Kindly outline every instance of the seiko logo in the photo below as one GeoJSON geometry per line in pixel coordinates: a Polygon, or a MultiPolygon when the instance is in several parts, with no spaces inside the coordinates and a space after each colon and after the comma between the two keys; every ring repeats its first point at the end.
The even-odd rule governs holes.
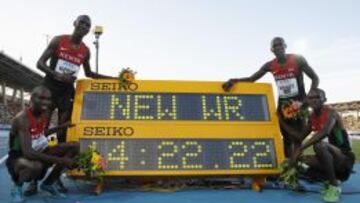
{"type": "Polygon", "coordinates": [[[131,83],[126,86],[122,86],[118,83],[103,83],[105,82],[98,83],[94,82],[96,83],[91,83],[90,88],[91,90],[96,91],[131,91],[136,91],[138,88],[138,84],[136,83],[131,83]]]}
{"type": "Polygon", "coordinates": [[[84,127],[83,131],[83,135],[86,136],[126,136],[128,137],[133,135],[134,133],[134,129],[131,127],[106,127],[99,126],[95,127],[84,127]]]}

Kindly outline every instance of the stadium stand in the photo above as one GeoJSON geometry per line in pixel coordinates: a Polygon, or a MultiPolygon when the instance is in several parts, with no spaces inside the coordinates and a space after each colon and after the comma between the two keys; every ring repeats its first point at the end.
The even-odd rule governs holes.
{"type": "Polygon", "coordinates": [[[331,107],[335,109],[341,114],[344,124],[347,129],[351,131],[360,132],[360,101],[353,101],[351,102],[345,102],[330,104],[331,107]]]}
{"type": "Polygon", "coordinates": [[[0,123],[3,124],[9,123],[14,116],[26,105],[26,100],[25,95],[41,82],[42,76],[20,62],[14,59],[3,52],[0,52],[0,83],[1,87],[0,102],[0,123]],[[9,89],[16,93],[16,92],[20,92],[20,96],[16,96],[19,94],[13,94],[13,96],[8,96],[9,89]]]}

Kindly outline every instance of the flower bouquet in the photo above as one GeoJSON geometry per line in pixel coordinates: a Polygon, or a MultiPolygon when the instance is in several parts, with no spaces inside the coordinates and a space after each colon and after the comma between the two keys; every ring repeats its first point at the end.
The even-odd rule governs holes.
{"type": "Polygon", "coordinates": [[[289,159],[285,159],[280,165],[279,167],[280,173],[280,180],[282,180],[289,188],[293,190],[297,190],[299,189],[298,176],[298,171],[296,166],[291,164],[289,159]]]}
{"type": "Polygon", "coordinates": [[[83,171],[85,175],[86,178],[91,180],[95,179],[97,180],[97,184],[96,188],[94,192],[97,194],[100,194],[103,188],[104,177],[105,173],[106,165],[106,161],[104,157],[92,146],[88,146],[90,147],[85,151],[79,154],[76,158],[77,163],[78,165],[78,169],[83,171]]]}
{"type": "Polygon", "coordinates": [[[290,100],[282,102],[281,106],[281,110],[282,114],[285,119],[290,120],[302,119],[307,118],[310,114],[310,113],[307,107],[303,105],[303,103],[299,101],[293,100],[290,100]]]}
{"type": "Polygon", "coordinates": [[[136,72],[132,70],[128,67],[129,68],[123,69],[122,70],[119,74],[118,79],[121,87],[125,88],[123,89],[127,89],[127,87],[135,80],[135,76],[136,72]]]}

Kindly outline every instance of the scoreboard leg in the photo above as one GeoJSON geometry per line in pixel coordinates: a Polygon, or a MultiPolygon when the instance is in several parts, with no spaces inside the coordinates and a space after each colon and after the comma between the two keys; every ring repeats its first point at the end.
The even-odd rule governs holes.
{"type": "Polygon", "coordinates": [[[93,191],[94,196],[95,195],[99,195],[103,192],[104,188],[104,182],[105,180],[101,181],[97,181],[96,185],[93,191]]]}
{"type": "Polygon", "coordinates": [[[262,189],[265,183],[266,177],[264,176],[254,176],[252,179],[252,189],[257,192],[261,192],[262,189]]]}

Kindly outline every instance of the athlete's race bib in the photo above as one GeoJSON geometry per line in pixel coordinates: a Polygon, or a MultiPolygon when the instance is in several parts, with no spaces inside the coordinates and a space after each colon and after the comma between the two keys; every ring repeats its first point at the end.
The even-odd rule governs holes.
{"type": "Polygon", "coordinates": [[[55,69],[56,72],[63,74],[69,74],[75,77],[77,77],[80,67],[80,66],[64,60],[62,59],[58,59],[55,69]]]}
{"type": "Polygon", "coordinates": [[[280,99],[281,98],[288,98],[294,96],[296,96],[298,93],[299,92],[297,82],[295,78],[287,78],[289,79],[277,80],[276,82],[278,89],[280,99]]]}
{"type": "Polygon", "coordinates": [[[32,139],[32,148],[36,151],[40,151],[40,152],[47,148],[48,146],[48,142],[47,138],[43,135],[42,135],[35,139],[32,139]]]}

